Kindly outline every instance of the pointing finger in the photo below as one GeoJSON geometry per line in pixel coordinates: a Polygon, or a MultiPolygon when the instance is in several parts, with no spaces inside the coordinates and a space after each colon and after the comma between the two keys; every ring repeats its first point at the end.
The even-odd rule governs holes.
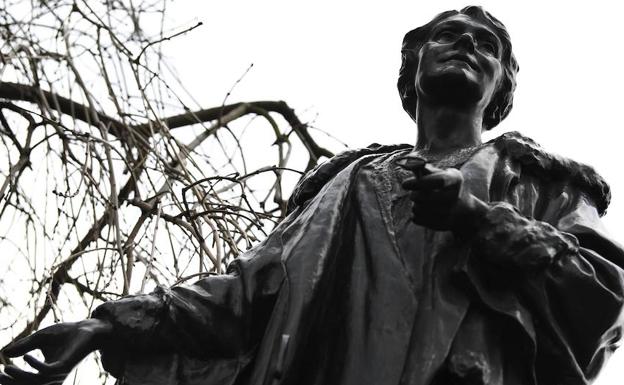
{"type": "Polygon", "coordinates": [[[457,176],[455,172],[444,170],[418,178],[409,178],[403,181],[402,186],[407,189],[433,190],[434,189],[444,189],[452,186],[461,184],[461,177],[457,176]]]}
{"type": "Polygon", "coordinates": [[[426,160],[423,158],[412,153],[398,159],[397,164],[403,168],[409,170],[413,172],[421,172],[426,164],[426,160]]]}
{"type": "Polygon", "coordinates": [[[439,174],[434,174],[426,176],[419,178],[410,178],[405,180],[402,184],[403,188],[411,190],[429,190],[443,188],[445,185],[445,179],[439,174]]]}
{"type": "Polygon", "coordinates": [[[436,167],[429,163],[427,163],[424,167],[424,175],[428,175],[444,171],[445,170],[437,167],[436,167]]]}
{"type": "Polygon", "coordinates": [[[40,332],[35,332],[35,333],[9,344],[3,348],[3,352],[6,356],[11,357],[15,357],[23,355],[33,350],[40,348],[42,344],[43,340],[43,336],[40,332]]]}
{"type": "Polygon", "coordinates": [[[62,369],[61,362],[57,361],[50,363],[45,363],[38,360],[30,355],[24,355],[23,359],[32,367],[37,370],[41,373],[48,373],[57,372],[62,369]]]}
{"type": "Polygon", "coordinates": [[[35,373],[25,371],[15,366],[11,365],[5,367],[5,373],[14,379],[25,383],[31,384],[35,384],[39,376],[35,373]]]}
{"type": "Polygon", "coordinates": [[[5,369],[6,375],[10,376],[14,384],[23,384],[34,385],[38,384],[47,385],[52,385],[56,384],[61,385],[66,377],[68,373],[64,373],[58,374],[48,375],[40,373],[34,373],[23,370],[15,366],[7,366],[5,369]]]}
{"type": "Polygon", "coordinates": [[[15,379],[5,374],[0,372],[0,384],[5,385],[20,385],[15,379]]]}

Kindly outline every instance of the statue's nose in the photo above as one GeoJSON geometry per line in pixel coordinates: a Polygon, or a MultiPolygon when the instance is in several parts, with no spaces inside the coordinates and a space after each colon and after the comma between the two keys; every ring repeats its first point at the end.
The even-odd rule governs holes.
{"type": "Polygon", "coordinates": [[[462,48],[469,52],[470,53],[474,53],[475,47],[475,43],[471,34],[469,33],[462,33],[456,41],[454,45],[455,48],[462,48]]]}

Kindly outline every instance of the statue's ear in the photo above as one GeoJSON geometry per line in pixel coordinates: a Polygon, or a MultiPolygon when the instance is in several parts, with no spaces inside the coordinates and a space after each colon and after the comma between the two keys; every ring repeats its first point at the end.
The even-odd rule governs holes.
{"type": "Polygon", "coordinates": [[[486,110],[483,119],[482,127],[482,131],[486,131],[491,129],[497,125],[500,121],[500,106],[495,99],[490,104],[486,110]]]}
{"type": "Polygon", "coordinates": [[[504,78],[502,79],[497,86],[497,90],[493,95],[491,100],[484,113],[484,117],[483,130],[490,130],[499,124],[506,116],[509,112],[512,106],[513,96],[513,92],[510,93],[505,84],[504,78]]]}

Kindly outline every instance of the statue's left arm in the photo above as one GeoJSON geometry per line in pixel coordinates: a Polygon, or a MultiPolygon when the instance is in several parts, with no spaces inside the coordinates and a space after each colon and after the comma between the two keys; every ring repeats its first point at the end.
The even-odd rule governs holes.
{"type": "Polygon", "coordinates": [[[488,203],[476,197],[466,188],[463,174],[457,169],[438,169],[426,164],[423,176],[406,179],[402,185],[411,192],[413,219],[416,223],[437,230],[450,230],[471,249],[468,259],[460,261],[459,271],[465,272],[472,287],[486,306],[513,319],[521,326],[533,352],[538,383],[556,383],[562,378],[576,379],[568,383],[585,383],[596,376],[607,356],[614,350],[622,332],[621,314],[624,303],[624,250],[608,237],[601,224],[599,210],[606,208],[608,194],[596,194],[597,189],[589,189],[582,179],[563,178],[561,174],[547,178],[529,170],[518,169],[507,178],[499,177],[498,190],[490,190],[496,200],[488,203]]]}
{"type": "Polygon", "coordinates": [[[502,306],[487,286],[498,279],[516,295],[519,313],[528,309],[526,316],[517,318],[534,338],[536,353],[536,375],[543,381],[549,382],[548,377],[553,374],[553,380],[567,377],[588,380],[595,377],[610,353],[614,350],[622,332],[622,310],[624,302],[624,252],[618,244],[610,239],[603,227],[595,203],[588,195],[572,185],[554,187],[560,192],[554,195],[551,190],[542,197],[529,194],[516,200],[517,207],[505,202],[487,203],[470,237],[473,265],[481,265],[471,277],[485,300],[494,306],[502,306]],[[541,363],[548,363],[546,368],[541,363]]]}

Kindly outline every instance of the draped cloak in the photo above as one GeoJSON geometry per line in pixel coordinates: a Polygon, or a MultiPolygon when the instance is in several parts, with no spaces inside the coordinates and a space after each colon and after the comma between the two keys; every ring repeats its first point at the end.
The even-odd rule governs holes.
{"type": "Polygon", "coordinates": [[[590,167],[544,152],[537,144],[517,133],[508,133],[477,148],[467,160],[454,165],[464,174],[465,188],[489,205],[488,213],[464,234],[430,230],[413,223],[409,195],[399,184],[410,174],[397,166],[396,159],[412,150],[409,146],[373,146],[340,154],[309,173],[299,184],[290,200],[290,213],[264,241],[230,264],[226,275],[208,277],[191,285],[157,289],[153,294],[128,297],[100,305],[92,316],[112,321],[116,337],[101,350],[104,367],[125,385],[183,385],[216,384],[249,385],[303,384],[444,385],[565,385],[588,384],[596,375],[621,336],[624,272],[624,250],[605,233],[599,219],[609,204],[609,187],[590,167]]]}

